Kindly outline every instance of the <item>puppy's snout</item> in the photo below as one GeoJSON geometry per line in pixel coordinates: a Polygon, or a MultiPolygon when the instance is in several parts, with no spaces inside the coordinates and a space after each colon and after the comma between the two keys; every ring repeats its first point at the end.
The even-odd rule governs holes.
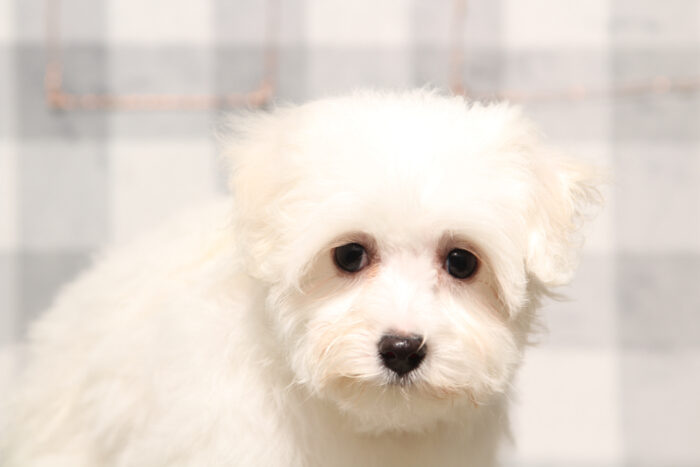
{"type": "Polygon", "coordinates": [[[402,376],[417,368],[423,360],[427,352],[427,349],[422,336],[409,336],[391,335],[387,334],[382,337],[378,344],[379,354],[385,367],[402,376]]]}

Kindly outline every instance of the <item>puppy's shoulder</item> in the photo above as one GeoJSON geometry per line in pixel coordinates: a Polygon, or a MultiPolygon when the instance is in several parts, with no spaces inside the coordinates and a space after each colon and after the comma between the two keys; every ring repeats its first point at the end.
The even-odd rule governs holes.
{"type": "Polygon", "coordinates": [[[207,294],[202,289],[203,284],[210,284],[219,271],[213,271],[217,266],[226,262],[229,273],[236,270],[230,215],[232,200],[226,196],[188,209],[134,240],[109,247],[94,257],[93,264],[60,291],[49,308],[30,329],[30,341],[45,341],[68,335],[76,337],[82,332],[96,334],[115,334],[121,327],[134,325],[134,321],[144,322],[152,313],[168,308],[168,304],[187,296],[207,294]]]}

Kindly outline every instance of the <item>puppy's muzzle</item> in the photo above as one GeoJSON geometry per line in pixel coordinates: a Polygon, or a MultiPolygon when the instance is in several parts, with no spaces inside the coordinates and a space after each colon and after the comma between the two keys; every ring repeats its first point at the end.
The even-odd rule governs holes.
{"type": "Polygon", "coordinates": [[[418,368],[427,353],[427,349],[422,336],[408,336],[392,335],[386,334],[380,340],[378,344],[379,354],[385,367],[402,376],[418,368]]]}

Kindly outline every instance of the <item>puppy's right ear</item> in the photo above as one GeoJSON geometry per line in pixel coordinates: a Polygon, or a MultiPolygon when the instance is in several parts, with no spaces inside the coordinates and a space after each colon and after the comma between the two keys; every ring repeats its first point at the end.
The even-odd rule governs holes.
{"type": "Polygon", "coordinates": [[[257,112],[249,111],[230,116],[224,135],[220,138],[229,175],[228,184],[236,200],[236,204],[239,209],[255,208],[256,201],[262,201],[267,198],[276,185],[275,180],[279,167],[275,162],[279,135],[275,135],[276,115],[268,112],[257,112]]]}
{"type": "Polygon", "coordinates": [[[222,138],[223,154],[229,167],[229,184],[234,200],[234,226],[237,245],[251,275],[269,282],[278,281],[283,268],[290,263],[289,252],[285,251],[292,235],[288,211],[301,175],[297,158],[299,152],[293,137],[298,125],[291,110],[283,108],[268,112],[250,112],[234,116],[230,119],[226,135],[222,138]]]}
{"type": "Polygon", "coordinates": [[[539,154],[538,181],[540,186],[535,192],[532,208],[531,226],[528,238],[528,251],[526,259],[527,271],[547,287],[562,285],[569,282],[578,263],[578,254],[583,242],[580,231],[585,221],[591,219],[603,202],[599,188],[604,179],[602,170],[586,162],[549,153],[539,154]]]}
{"type": "Polygon", "coordinates": [[[220,138],[223,149],[224,161],[228,168],[228,184],[234,198],[234,215],[235,241],[246,264],[252,266],[260,262],[255,259],[266,257],[265,245],[273,243],[275,239],[271,234],[268,223],[273,208],[270,203],[275,199],[274,193],[279,185],[277,180],[279,167],[274,162],[275,148],[273,135],[274,117],[268,113],[251,111],[230,116],[224,135],[220,138]]]}

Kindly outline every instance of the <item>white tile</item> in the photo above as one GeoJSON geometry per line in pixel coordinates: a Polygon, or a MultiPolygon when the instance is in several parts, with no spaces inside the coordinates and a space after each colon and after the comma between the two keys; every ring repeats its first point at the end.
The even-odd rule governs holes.
{"type": "Polygon", "coordinates": [[[691,350],[668,352],[653,351],[647,352],[626,352],[621,360],[623,381],[623,406],[627,465],[644,466],[700,466],[700,405],[697,400],[700,393],[700,351],[696,348],[691,350]]]}
{"type": "Polygon", "coordinates": [[[260,46],[266,44],[271,38],[277,44],[285,48],[297,46],[305,40],[306,26],[304,19],[306,13],[305,0],[290,0],[278,1],[256,0],[212,0],[215,5],[215,16],[212,26],[216,31],[216,45],[251,46],[260,46]],[[273,30],[268,30],[271,23],[273,30]]]}
{"type": "MultiPolygon", "coordinates": [[[[445,47],[449,46],[451,42],[450,27],[455,18],[453,10],[454,0],[434,0],[430,2],[414,2],[414,10],[412,14],[412,28],[411,32],[412,38],[417,44],[445,47]]],[[[488,2],[489,5],[497,6],[496,2],[488,2]]]]}
{"type": "MultiPolygon", "coordinates": [[[[224,0],[216,2],[216,13],[212,25],[216,30],[216,39],[218,44],[227,43],[240,45],[244,44],[253,46],[265,44],[267,37],[267,23],[269,2],[257,0],[238,0],[234,2],[224,0]]],[[[278,15],[275,19],[281,19],[278,15]]],[[[275,13],[280,13],[278,9],[275,13]]]]}
{"type": "MultiPolygon", "coordinates": [[[[462,38],[464,47],[467,51],[471,48],[498,48],[502,46],[503,36],[503,6],[501,1],[465,1],[466,7],[462,38]]],[[[454,17],[455,6],[458,2],[454,0],[450,2],[450,18],[454,17]]]]}
{"type": "Polygon", "coordinates": [[[14,21],[15,17],[14,10],[14,6],[15,0],[0,0],[0,44],[11,41],[13,39],[14,29],[14,21]]]}
{"type": "Polygon", "coordinates": [[[608,41],[609,0],[527,0],[504,0],[505,41],[509,48],[604,47],[608,41]]]}
{"type": "Polygon", "coordinates": [[[17,211],[17,203],[18,201],[16,192],[17,186],[17,163],[15,147],[10,142],[0,140],[0,250],[11,250],[16,247],[17,241],[17,226],[18,222],[17,211]]]}
{"type": "Polygon", "coordinates": [[[214,161],[214,145],[208,140],[193,140],[189,141],[143,141],[113,144],[110,152],[111,174],[111,189],[112,231],[113,239],[120,242],[129,239],[142,232],[156,226],[182,209],[211,197],[216,191],[214,161]]]}
{"type": "Polygon", "coordinates": [[[622,443],[621,423],[618,396],[619,384],[617,378],[618,364],[614,351],[554,349],[530,349],[525,358],[525,364],[516,384],[519,394],[514,405],[513,430],[516,447],[513,456],[517,463],[539,465],[570,465],[575,461],[577,465],[616,464],[621,459],[622,443]]]}
{"type": "Polygon", "coordinates": [[[406,51],[395,51],[388,49],[365,50],[361,49],[339,49],[325,48],[321,50],[312,50],[308,55],[308,63],[307,80],[310,98],[314,98],[350,92],[358,88],[369,87],[376,89],[386,88],[391,89],[410,87],[412,75],[411,71],[410,54],[406,51]]]}
{"type": "Polygon", "coordinates": [[[372,47],[405,46],[409,45],[410,16],[411,8],[407,2],[400,0],[357,0],[353,1],[339,0],[309,0],[306,4],[307,39],[313,47],[326,46],[368,46],[372,47]]]}
{"type": "MultiPolygon", "coordinates": [[[[96,45],[104,40],[106,22],[105,13],[105,2],[92,0],[14,0],[15,18],[15,24],[22,26],[16,29],[16,37],[23,42],[28,42],[43,46],[46,39],[47,27],[47,20],[58,27],[61,45],[87,44],[96,45]],[[53,15],[48,18],[48,14],[53,15]]],[[[0,0],[2,2],[13,0],[0,0]]]]}
{"type": "Polygon", "coordinates": [[[193,0],[109,0],[107,14],[109,21],[109,29],[110,39],[119,43],[137,43],[148,45],[167,43],[190,43],[205,44],[211,42],[213,34],[213,21],[212,2],[193,0]]]}
{"type": "MultiPolygon", "coordinates": [[[[46,32],[47,26],[46,21],[47,17],[46,10],[50,3],[56,6],[57,2],[49,2],[37,0],[0,0],[0,2],[11,3],[15,4],[9,7],[14,10],[14,25],[22,25],[14,32],[18,41],[35,43],[46,39],[46,32]]],[[[66,6],[61,3],[61,7],[66,6]]],[[[54,16],[54,20],[59,19],[54,16]]]]}

